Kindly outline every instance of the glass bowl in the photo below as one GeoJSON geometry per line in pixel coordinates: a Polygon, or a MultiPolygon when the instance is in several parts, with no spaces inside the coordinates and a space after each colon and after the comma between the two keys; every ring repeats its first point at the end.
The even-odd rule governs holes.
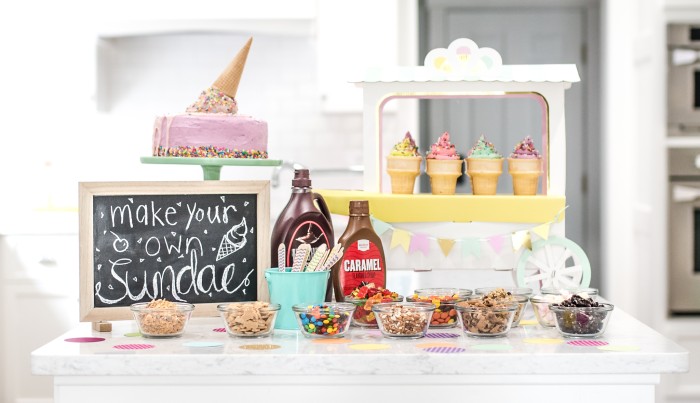
{"type": "Polygon", "coordinates": [[[299,328],[304,336],[311,338],[328,338],[343,337],[347,332],[350,326],[352,313],[355,309],[355,305],[348,303],[326,303],[314,305],[302,304],[297,304],[292,307],[296,317],[299,328]]]}
{"type": "Polygon", "coordinates": [[[272,333],[277,315],[281,307],[279,304],[256,301],[254,302],[240,302],[226,303],[217,305],[217,309],[224,323],[228,334],[235,337],[264,337],[268,336],[272,333]]]}
{"type": "Polygon", "coordinates": [[[564,300],[563,295],[546,294],[548,295],[541,295],[531,296],[530,301],[536,318],[539,324],[544,327],[555,327],[555,317],[553,312],[549,309],[549,305],[553,303],[558,303],[564,300]]]}
{"type": "Polygon", "coordinates": [[[511,293],[513,295],[518,295],[525,296],[529,298],[533,293],[532,288],[522,287],[479,287],[481,288],[476,288],[474,293],[477,295],[484,295],[489,293],[500,288],[506,291],[511,293]]]}
{"type": "Polygon", "coordinates": [[[141,333],[145,338],[161,338],[178,337],[182,335],[194,308],[193,304],[178,302],[173,302],[161,300],[131,304],[130,308],[141,333]]]}
{"type": "Polygon", "coordinates": [[[372,310],[376,316],[379,329],[384,336],[390,338],[423,338],[427,332],[432,314],[436,307],[432,303],[414,302],[398,302],[396,303],[382,303],[373,305],[372,310]]]}
{"type": "Polygon", "coordinates": [[[599,295],[598,289],[594,288],[565,288],[545,287],[540,290],[542,295],[554,295],[559,296],[563,299],[567,298],[574,294],[577,294],[587,298],[590,298],[596,301],[599,295]]]}
{"type": "Polygon", "coordinates": [[[599,337],[604,333],[614,307],[612,304],[604,303],[599,303],[599,307],[565,307],[558,305],[550,304],[549,308],[554,313],[555,319],[555,325],[558,331],[565,337],[599,337]]]}
{"type": "Polygon", "coordinates": [[[396,296],[397,297],[386,296],[357,299],[350,296],[345,296],[345,301],[356,306],[352,317],[352,325],[355,326],[369,328],[377,328],[378,326],[375,314],[372,311],[372,306],[377,303],[398,302],[403,302],[404,297],[400,295],[396,296]]]}
{"type": "Polygon", "coordinates": [[[478,305],[479,298],[473,298],[467,301],[463,301],[456,304],[456,309],[460,316],[460,322],[463,330],[467,336],[476,337],[496,337],[505,336],[511,329],[519,304],[515,302],[508,302],[496,304],[492,306],[478,305]]]}
{"type": "Polygon", "coordinates": [[[467,289],[451,288],[427,288],[423,289],[416,289],[413,296],[405,298],[410,302],[425,302],[435,304],[435,311],[433,312],[429,326],[435,328],[450,328],[455,327],[458,323],[458,315],[455,308],[455,304],[466,299],[472,295],[472,291],[467,289]]]}

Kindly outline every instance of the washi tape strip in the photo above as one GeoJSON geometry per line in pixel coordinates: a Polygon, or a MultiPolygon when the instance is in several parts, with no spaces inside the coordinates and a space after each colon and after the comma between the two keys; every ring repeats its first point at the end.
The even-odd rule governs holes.
{"type": "Polygon", "coordinates": [[[143,335],[139,332],[131,332],[129,333],[125,333],[124,336],[127,337],[139,337],[143,335]]]}
{"type": "Polygon", "coordinates": [[[466,349],[465,348],[457,347],[429,347],[431,348],[427,348],[423,349],[424,351],[432,353],[461,353],[466,351],[466,349]]]}
{"type": "Polygon", "coordinates": [[[529,338],[522,341],[527,344],[549,345],[553,345],[560,344],[564,343],[564,340],[560,339],[552,338],[529,338]]]}
{"type": "Polygon", "coordinates": [[[608,342],[599,340],[574,340],[566,342],[568,345],[584,347],[594,347],[605,346],[609,344],[608,342]]]}
{"type": "Polygon", "coordinates": [[[239,348],[247,350],[272,350],[281,348],[281,346],[280,345],[270,344],[253,344],[249,345],[243,345],[239,347],[239,348]]]}
{"type": "Polygon", "coordinates": [[[89,343],[100,342],[105,341],[105,338],[95,337],[78,337],[74,338],[70,338],[64,339],[64,341],[74,343],[89,343]]]}
{"type": "Polygon", "coordinates": [[[428,342],[416,344],[415,346],[422,349],[436,347],[458,347],[458,345],[454,343],[435,341],[437,342],[428,342]]]}
{"type": "Polygon", "coordinates": [[[477,345],[474,345],[470,347],[470,348],[474,350],[485,351],[505,351],[512,350],[514,346],[503,344],[481,344],[477,345]]]}
{"type": "Polygon", "coordinates": [[[527,326],[536,325],[539,323],[535,320],[522,320],[518,323],[522,326],[527,326]]]}
{"type": "Polygon", "coordinates": [[[184,345],[182,346],[189,347],[201,348],[210,347],[218,347],[223,346],[223,343],[219,342],[187,342],[182,344],[184,345]]]}
{"type": "Polygon", "coordinates": [[[600,346],[596,348],[603,351],[625,352],[637,351],[640,350],[640,346],[630,345],[608,345],[604,346],[600,346]]]}
{"type": "Polygon", "coordinates": [[[390,345],[386,344],[353,344],[348,347],[354,350],[379,350],[390,349],[391,347],[390,345]]]}
{"type": "Polygon", "coordinates": [[[448,333],[428,333],[424,336],[427,338],[458,338],[460,334],[448,333]]]}
{"type": "Polygon", "coordinates": [[[147,344],[119,344],[121,345],[117,345],[113,346],[113,348],[123,350],[141,350],[155,348],[155,345],[147,344]]]}
{"type": "Polygon", "coordinates": [[[226,332],[226,329],[222,327],[223,328],[216,328],[212,329],[212,331],[221,333],[226,332]]]}
{"type": "Polygon", "coordinates": [[[316,339],[312,340],[312,343],[317,344],[345,344],[350,343],[353,341],[351,339],[339,338],[334,338],[330,339],[316,339]]]}

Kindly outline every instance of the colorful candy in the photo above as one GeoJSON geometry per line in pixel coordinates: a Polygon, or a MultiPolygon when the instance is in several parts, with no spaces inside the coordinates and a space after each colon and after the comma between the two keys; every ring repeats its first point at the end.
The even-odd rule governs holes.
{"type": "Polygon", "coordinates": [[[304,332],[310,335],[331,336],[336,336],[346,330],[350,320],[350,313],[345,310],[341,310],[328,305],[312,305],[307,308],[306,312],[298,314],[304,332]]]}
{"type": "Polygon", "coordinates": [[[222,147],[208,146],[201,146],[197,147],[187,146],[182,146],[167,148],[159,146],[156,155],[163,157],[183,157],[206,158],[236,158],[259,159],[267,159],[268,155],[267,151],[230,149],[222,147]]]}

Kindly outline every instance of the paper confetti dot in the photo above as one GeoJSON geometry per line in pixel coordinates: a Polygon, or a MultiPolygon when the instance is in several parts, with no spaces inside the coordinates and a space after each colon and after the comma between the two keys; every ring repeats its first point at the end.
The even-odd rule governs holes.
{"type": "Polygon", "coordinates": [[[68,338],[63,341],[77,343],[87,343],[100,342],[105,340],[105,338],[95,337],[78,337],[74,338],[68,338]]]}
{"type": "Polygon", "coordinates": [[[129,333],[125,333],[124,336],[127,337],[139,337],[143,335],[139,332],[131,332],[129,333]]]}
{"type": "Polygon", "coordinates": [[[183,343],[183,346],[188,347],[218,347],[223,346],[223,343],[219,342],[196,342],[192,341],[194,342],[189,342],[183,343]]]}
{"type": "Polygon", "coordinates": [[[568,345],[586,347],[592,347],[605,346],[609,344],[609,343],[605,341],[595,340],[573,340],[567,342],[568,345]]]}
{"type": "Polygon", "coordinates": [[[251,345],[244,345],[240,346],[241,349],[252,350],[272,350],[281,348],[281,346],[272,344],[253,344],[251,345]]]}
{"type": "Polygon", "coordinates": [[[427,342],[416,344],[415,346],[422,349],[436,347],[458,347],[458,345],[453,343],[434,341],[436,342],[427,342]]]}
{"type": "Polygon", "coordinates": [[[510,345],[502,344],[481,344],[477,345],[471,346],[471,349],[475,350],[484,351],[505,351],[513,349],[514,348],[510,345]]]}
{"type": "Polygon", "coordinates": [[[155,348],[155,345],[147,344],[120,344],[122,345],[117,345],[113,346],[113,348],[123,350],[139,350],[155,348]]]}
{"type": "Polygon", "coordinates": [[[597,347],[597,349],[605,351],[627,352],[640,350],[640,346],[630,345],[607,345],[605,346],[601,346],[597,347]]]}
{"type": "Polygon", "coordinates": [[[424,337],[431,338],[458,338],[460,334],[448,333],[427,333],[424,337]]]}
{"type": "Polygon", "coordinates": [[[216,328],[212,329],[212,331],[222,333],[222,332],[226,332],[226,329],[222,327],[223,328],[216,328]]]}
{"type": "Polygon", "coordinates": [[[466,349],[458,347],[431,347],[429,348],[425,348],[424,351],[432,353],[461,353],[465,351],[466,351],[466,349]]]}
{"type": "Polygon", "coordinates": [[[390,345],[386,344],[354,344],[349,346],[351,349],[356,350],[379,350],[390,349],[391,347],[390,345]]]}
{"type": "Polygon", "coordinates": [[[519,324],[522,326],[525,326],[536,325],[539,323],[535,320],[521,320],[519,324]]]}
{"type": "Polygon", "coordinates": [[[312,340],[312,343],[317,344],[343,344],[350,343],[353,341],[350,339],[340,338],[337,338],[333,339],[318,339],[312,340]]]}
{"type": "Polygon", "coordinates": [[[561,339],[549,338],[530,338],[528,339],[524,339],[523,342],[528,344],[549,345],[561,344],[565,341],[561,339]]]}

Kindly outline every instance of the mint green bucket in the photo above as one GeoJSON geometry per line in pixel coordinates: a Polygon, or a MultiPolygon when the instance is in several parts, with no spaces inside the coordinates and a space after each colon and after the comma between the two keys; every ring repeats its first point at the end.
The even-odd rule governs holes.
{"type": "Polygon", "coordinates": [[[299,328],[292,310],[292,305],[303,303],[318,304],[324,301],[330,271],[304,272],[291,272],[289,267],[283,273],[277,268],[273,268],[265,270],[265,276],[268,285],[270,297],[270,302],[280,304],[281,308],[277,316],[275,323],[275,329],[295,330],[299,328]]]}

